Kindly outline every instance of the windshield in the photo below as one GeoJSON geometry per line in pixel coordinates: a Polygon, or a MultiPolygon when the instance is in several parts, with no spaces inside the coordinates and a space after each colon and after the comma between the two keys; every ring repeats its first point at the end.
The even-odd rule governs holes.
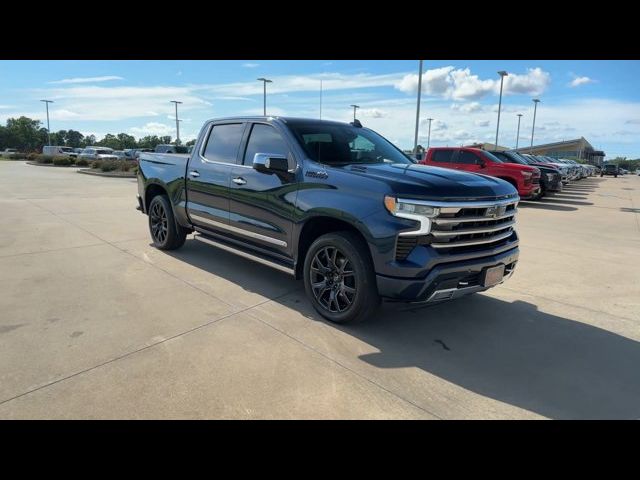
{"type": "Polygon", "coordinates": [[[348,125],[342,125],[323,123],[300,123],[290,122],[289,126],[308,156],[313,160],[323,164],[332,165],[388,163],[414,164],[402,151],[378,134],[368,129],[355,127],[348,125]]]}
{"type": "Polygon", "coordinates": [[[494,155],[502,160],[503,162],[508,163],[514,163],[527,165],[529,163],[525,161],[525,160],[513,153],[500,152],[496,152],[492,154],[494,155]]]}
{"type": "Polygon", "coordinates": [[[73,152],[73,149],[70,147],[61,147],[61,151],[66,152],[73,152]]]}
{"type": "Polygon", "coordinates": [[[113,151],[109,150],[99,149],[101,150],[96,150],[96,153],[99,154],[112,154],[112,152],[113,151]]]}

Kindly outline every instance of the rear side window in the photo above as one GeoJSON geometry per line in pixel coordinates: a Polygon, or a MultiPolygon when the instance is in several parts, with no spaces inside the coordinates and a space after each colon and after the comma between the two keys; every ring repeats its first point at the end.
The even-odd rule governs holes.
{"type": "Polygon", "coordinates": [[[454,152],[453,150],[435,150],[433,155],[432,157],[432,161],[442,163],[450,163],[454,152]]]}
{"type": "Polygon", "coordinates": [[[479,157],[475,153],[467,151],[460,151],[454,163],[465,164],[480,164],[481,162],[479,157]]]}
{"type": "Polygon", "coordinates": [[[208,138],[204,153],[204,158],[211,161],[226,163],[235,163],[244,128],[244,124],[229,124],[215,125],[212,129],[208,138]]]}
{"type": "Polygon", "coordinates": [[[279,133],[275,128],[268,125],[260,124],[254,124],[252,128],[245,152],[243,165],[251,165],[256,153],[262,153],[277,154],[288,157],[289,149],[286,143],[279,133]]]}

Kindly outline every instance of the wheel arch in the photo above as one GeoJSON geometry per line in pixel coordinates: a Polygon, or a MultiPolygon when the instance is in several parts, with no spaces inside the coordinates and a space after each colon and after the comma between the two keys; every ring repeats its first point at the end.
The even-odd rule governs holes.
{"type": "Polygon", "coordinates": [[[371,252],[367,238],[367,233],[362,231],[360,227],[356,226],[354,223],[344,219],[329,215],[314,215],[304,222],[301,228],[297,239],[296,252],[295,275],[296,279],[301,279],[304,266],[304,261],[309,248],[314,241],[324,234],[341,231],[348,231],[353,233],[359,237],[367,246],[368,254],[371,259],[371,252]]]}

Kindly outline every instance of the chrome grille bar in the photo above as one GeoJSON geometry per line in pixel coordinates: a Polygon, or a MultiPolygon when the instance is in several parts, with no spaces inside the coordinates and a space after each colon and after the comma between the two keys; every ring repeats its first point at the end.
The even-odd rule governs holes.
{"type": "Polygon", "coordinates": [[[434,230],[430,233],[435,237],[442,237],[463,235],[495,232],[497,231],[504,230],[511,227],[516,223],[514,219],[512,221],[489,227],[481,228],[466,229],[456,230],[434,230]]]}
{"type": "Polygon", "coordinates": [[[434,248],[449,248],[471,246],[477,245],[497,242],[509,238],[513,234],[513,230],[509,228],[509,231],[502,234],[497,235],[480,239],[469,240],[465,240],[453,242],[433,243],[429,244],[434,248]]]}

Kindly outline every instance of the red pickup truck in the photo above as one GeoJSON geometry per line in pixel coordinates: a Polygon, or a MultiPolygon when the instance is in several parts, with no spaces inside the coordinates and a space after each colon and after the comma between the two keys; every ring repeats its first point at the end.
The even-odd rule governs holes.
{"type": "Polygon", "coordinates": [[[418,163],[426,165],[460,170],[492,176],[500,178],[510,183],[516,188],[521,199],[536,199],[541,195],[540,178],[540,170],[532,166],[509,163],[505,163],[489,152],[477,148],[457,147],[433,147],[428,150],[426,156],[418,163]]]}

